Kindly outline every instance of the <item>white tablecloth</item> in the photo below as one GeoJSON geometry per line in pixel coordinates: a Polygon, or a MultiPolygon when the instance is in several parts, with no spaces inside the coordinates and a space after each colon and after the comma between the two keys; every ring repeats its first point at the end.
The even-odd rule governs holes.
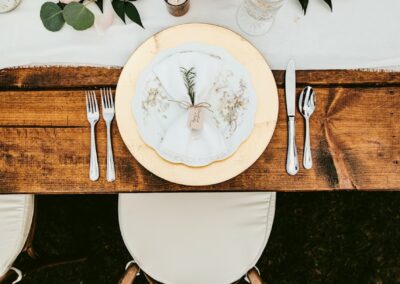
{"type": "MultiPolygon", "coordinates": [[[[260,49],[273,69],[285,69],[289,57],[296,60],[298,69],[335,69],[376,68],[400,65],[400,0],[333,0],[334,10],[332,14],[322,0],[311,0],[307,16],[304,16],[297,0],[288,0],[281,10],[271,31],[265,35],[258,37],[244,36],[260,49]]],[[[126,26],[116,17],[113,26],[102,35],[94,28],[81,32],[75,31],[69,26],[65,25],[61,31],[54,33],[48,31],[43,27],[39,16],[40,6],[46,0],[22,0],[21,5],[15,10],[6,14],[0,14],[0,68],[24,65],[52,65],[56,64],[85,65],[123,66],[129,56],[140,43],[155,33],[167,27],[182,23],[197,22],[212,23],[227,27],[235,31],[240,32],[236,22],[236,10],[241,0],[191,0],[191,8],[188,14],[180,18],[176,18],[168,14],[163,0],[141,0],[134,2],[141,14],[145,30],[130,22],[126,26]]],[[[97,13],[97,7],[89,7],[97,13]]]]}

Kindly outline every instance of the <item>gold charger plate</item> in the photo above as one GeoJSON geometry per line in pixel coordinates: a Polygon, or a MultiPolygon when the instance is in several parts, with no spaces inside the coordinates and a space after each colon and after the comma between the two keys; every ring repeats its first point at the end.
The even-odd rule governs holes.
{"type": "Polygon", "coordinates": [[[154,174],[168,181],[189,186],[204,186],[219,183],[230,179],[240,174],[253,164],[265,150],[271,139],[276,125],[279,104],[276,84],[272,72],[260,52],[241,36],[227,29],[215,25],[195,23],[176,26],[164,30],[145,41],[132,55],[123,69],[117,85],[115,103],[117,124],[123,140],[130,152],[141,165],[154,174]],[[165,160],[157,154],[155,150],[145,144],[139,134],[131,108],[132,100],[135,93],[137,80],[148,65],[160,51],[193,42],[207,44],[222,47],[240,63],[246,68],[250,75],[257,97],[257,109],[255,119],[254,129],[249,137],[232,156],[224,160],[215,162],[205,167],[191,167],[181,164],[175,164],[165,160]]]}

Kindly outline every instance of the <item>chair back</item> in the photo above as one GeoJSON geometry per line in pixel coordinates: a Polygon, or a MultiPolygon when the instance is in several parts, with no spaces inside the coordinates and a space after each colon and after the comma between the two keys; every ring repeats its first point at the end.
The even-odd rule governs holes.
{"type": "Polygon", "coordinates": [[[140,268],[153,279],[162,283],[173,284],[210,284],[233,283],[240,279],[255,266],[265,247],[271,232],[275,209],[276,193],[239,192],[241,193],[151,193],[119,194],[119,217],[120,227],[123,239],[130,253],[140,268]]]}

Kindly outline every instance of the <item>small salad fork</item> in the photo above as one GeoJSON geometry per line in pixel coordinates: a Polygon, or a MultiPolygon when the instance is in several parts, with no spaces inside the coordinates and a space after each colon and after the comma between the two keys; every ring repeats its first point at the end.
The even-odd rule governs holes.
{"type": "Polygon", "coordinates": [[[305,120],[305,143],[303,157],[303,165],[305,169],[312,169],[312,159],[310,141],[310,131],[309,120],[315,109],[316,105],[316,98],[315,93],[312,87],[308,86],[303,89],[301,93],[299,101],[299,110],[305,120]]]}
{"type": "Polygon", "coordinates": [[[98,164],[96,147],[95,138],[95,126],[99,118],[99,110],[97,102],[96,95],[94,91],[86,91],[86,102],[87,118],[90,124],[91,128],[91,140],[90,163],[90,169],[89,174],[90,180],[94,181],[98,180],[99,176],[99,171],[98,164]]]}
{"type": "Polygon", "coordinates": [[[115,169],[114,165],[112,145],[111,138],[111,123],[114,117],[114,112],[115,114],[112,92],[110,88],[106,89],[100,89],[102,105],[103,119],[105,120],[107,129],[107,168],[106,177],[107,181],[111,182],[115,180],[115,169]]]}

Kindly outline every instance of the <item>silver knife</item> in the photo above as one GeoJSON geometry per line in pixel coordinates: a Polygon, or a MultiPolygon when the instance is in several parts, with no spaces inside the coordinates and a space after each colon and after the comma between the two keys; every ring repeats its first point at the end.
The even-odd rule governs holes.
{"type": "Polygon", "coordinates": [[[296,85],[295,62],[292,58],[287,65],[285,80],[286,106],[287,110],[288,122],[288,145],[287,154],[286,169],[289,175],[296,175],[299,169],[297,151],[295,139],[295,121],[296,89],[296,85]]]}

